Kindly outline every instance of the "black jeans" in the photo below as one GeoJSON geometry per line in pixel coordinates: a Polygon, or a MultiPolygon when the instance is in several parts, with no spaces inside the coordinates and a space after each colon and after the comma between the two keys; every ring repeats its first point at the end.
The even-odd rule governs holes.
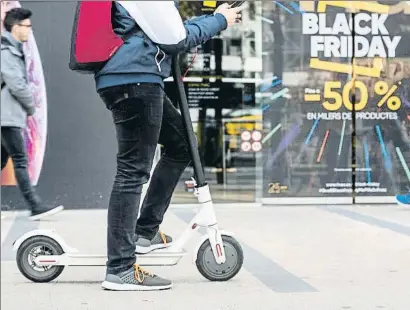
{"type": "Polygon", "coordinates": [[[190,161],[189,146],[181,115],[166,96],[160,85],[144,83],[108,88],[100,91],[100,95],[107,107],[111,111],[117,135],[118,148],[117,159],[117,171],[109,203],[108,215],[107,249],[108,255],[107,272],[115,274],[129,269],[136,262],[135,253],[135,234],[142,235],[149,239],[153,238],[157,232],[170,203],[173,192],[183,172],[190,161]],[[141,207],[140,217],[137,219],[142,189],[143,184],[149,180],[156,148],[158,143],[163,145],[165,150],[153,173],[148,191],[141,207]]]}
{"type": "Polygon", "coordinates": [[[15,127],[1,127],[1,170],[3,170],[11,156],[14,167],[14,172],[17,183],[28,205],[31,210],[35,210],[39,208],[41,204],[41,200],[37,195],[34,188],[31,184],[28,171],[28,159],[22,129],[15,127]]]}

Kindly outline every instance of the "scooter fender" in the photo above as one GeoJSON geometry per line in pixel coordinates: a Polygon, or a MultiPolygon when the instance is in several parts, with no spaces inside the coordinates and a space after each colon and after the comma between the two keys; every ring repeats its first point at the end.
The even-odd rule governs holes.
{"type": "Polygon", "coordinates": [[[55,232],[55,230],[33,230],[24,234],[13,242],[13,251],[17,251],[23,242],[28,239],[32,237],[39,236],[45,236],[50,238],[56,241],[62,248],[65,253],[78,253],[78,250],[69,246],[64,240],[64,239],[55,232]]]}
{"type": "MultiPolygon", "coordinates": [[[[195,247],[193,254],[193,263],[195,263],[197,258],[197,254],[201,245],[208,239],[209,239],[209,237],[206,233],[205,235],[203,235],[198,243],[195,247]]],[[[227,235],[226,236],[234,237],[235,236],[234,233],[228,231],[222,230],[220,230],[221,236],[227,235]]]]}

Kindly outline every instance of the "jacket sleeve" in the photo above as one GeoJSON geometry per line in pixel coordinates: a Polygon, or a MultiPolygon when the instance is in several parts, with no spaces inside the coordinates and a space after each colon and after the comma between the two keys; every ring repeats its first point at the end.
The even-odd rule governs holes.
{"type": "Polygon", "coordinates": [[[225,18],[222,14],[208,15],[198,17],[190,20],[183,23],[180,15],[173,1],[117,1],[122,5],[141,28],[147,36],[163,50],[170,54],[175,54],[187,51],[206,42],[221,31],[227,29],[227,23],[225,18]]]}
{"type": "Polygon", "coordinates": [[[1,71],[2,79],[11,94],[13,95],[26,111],[28,115],[34,114],[35,110],[35,104],[33,99],[31,90],[25,78],[19,65],[17,57],[13,54],[7,49],[1,49],[1,71]]]}
{"type": "Polygon", "coordinates": [[[211,39],[221,31],[225,30],[227,27],[227,23],[225,17],[221,14],[218,13],[214,15],[206,15],[194,18],[183,23],[186,31],[186,39],[181,41],[177,44],[169,45],[159,45],[163,50],[169,53],[173,54],[187,51],[202,44],[211,39]]]}
{"type": "Polygon", "coordinates": [[[194,23],[199,21],[205,18],[212,17],[212,15],[200,15],[202,16],[192,18],[187,20],[184,22],[184,26],[188,24],[194,23]]]}

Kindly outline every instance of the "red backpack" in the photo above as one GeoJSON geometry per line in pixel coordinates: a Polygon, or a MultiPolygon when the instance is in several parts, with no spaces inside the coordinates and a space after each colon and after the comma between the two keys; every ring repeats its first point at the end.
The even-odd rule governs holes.
{"type": "Polygon", "coordinates": [[[176,44],[186,38],[186,32],[180,15],[173,1],[156,2],[150,1],[118,1],[119,4],[124,7],[134,20],[138,20],[138,27],[127,33],[126,37],[120,37],[116,35],[112,28],[111,18],[114,1],[79,1],[76,10],[72,33],[70,53],[70,61],[69,66],[71,70],[91,74],[98,72],[122,45],[137,32],[142,30],[151,40],[157,44],[176,44]],[[167,17],[159,26],[157,22],[158,15],[167,17]]]}
{"type": "Polygon", "coordinates": [[[110,1],[79,1],[77,5],[72,33],[70,53],[70,59],[69,66],[71,70],[87,74],[93,74],[100,70],[118,49],[124,44],[124,40],[115,34],[112,28],[111,17],[111,13],[114,2],[110,1]]]}

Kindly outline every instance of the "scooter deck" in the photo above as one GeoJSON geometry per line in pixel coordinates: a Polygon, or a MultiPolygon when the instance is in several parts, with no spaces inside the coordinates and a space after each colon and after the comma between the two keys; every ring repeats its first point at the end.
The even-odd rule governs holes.
{"type": "MultiPolygon", "coordinates": [[[[107,261],[107,255],[77,254],[65,253],[61,255],[49,255],[39,256],[35,258],[36,265],[41,266],[48,266],[52,265],[57,266],[105,266],[107,261]]],[[[144,255],[136,254],[137,258],[137,263],[141,266],[172,266],[177,264],[186,254],[186,252],[176,252],[172,253],[168,252],[161,252],[155,251],[144,255]]]]}

